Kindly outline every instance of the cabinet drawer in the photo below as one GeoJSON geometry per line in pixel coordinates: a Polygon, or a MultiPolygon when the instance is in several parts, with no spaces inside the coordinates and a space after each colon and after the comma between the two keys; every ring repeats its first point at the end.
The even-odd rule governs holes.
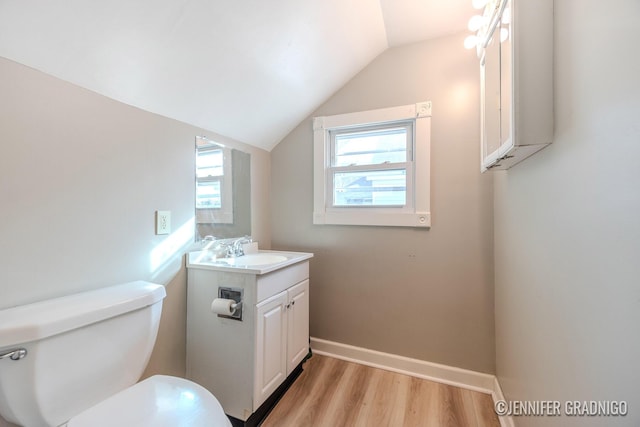
{"type": "Polygon", "coordinates": [[[290,266],[277,271],[260,276],[257,277],[256,303],[259,303],[264,300],[285,290],[294,284],[298,283],[308,278],[309,278],[309,262],[305,261],[290,266]]]}

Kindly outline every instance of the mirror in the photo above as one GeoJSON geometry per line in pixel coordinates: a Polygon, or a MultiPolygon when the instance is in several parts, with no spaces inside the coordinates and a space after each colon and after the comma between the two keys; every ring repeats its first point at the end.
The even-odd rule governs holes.
{"type": "Polygon", "coordinates": [[[195,173],[196,177],[195,208],[196,227],[195,234],[196,242],[207,236],[213,236],[217,239],[251,235],[250,182],[250,154],[228,147],[223,144],[204,137],[196,137],[196,160],[195,173]]]}

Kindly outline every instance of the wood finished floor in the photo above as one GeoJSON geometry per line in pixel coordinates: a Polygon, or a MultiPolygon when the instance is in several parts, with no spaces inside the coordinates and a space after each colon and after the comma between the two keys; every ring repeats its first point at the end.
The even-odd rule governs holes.
{"type": "Polygon", "coordinates": [[[500,423],[494,411],[492,399],[490,395],[459,388],[315,354],[305,365],[302,373],[263,422],[262,427],[350,427],[354,426],[371,427],[415,427],[419,426],[438,427],[499,427],[500,423]]]}

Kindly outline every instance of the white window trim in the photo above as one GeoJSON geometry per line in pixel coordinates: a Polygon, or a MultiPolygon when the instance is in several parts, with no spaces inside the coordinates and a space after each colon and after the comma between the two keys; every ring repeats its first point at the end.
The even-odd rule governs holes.
{"type": "Polygon", "coordinates": [[[313,121],[314,139],[314,201],[313,224],[396,226],[427,228],[431,226],[430,201],[430,155],[431,101],[410,105],[329,116],[315,117],[313,121]],[[347,127],[363,126],[403,120],[414,120],[414,161],[413,182],[407,185],[407,197],[411,197],[408,186],[413,185],[413,207],[406,208],[378,207],[335,208],[330,206],[331,179],[328,175],[331,158],[331,144],[330,131],[347,127]]]}

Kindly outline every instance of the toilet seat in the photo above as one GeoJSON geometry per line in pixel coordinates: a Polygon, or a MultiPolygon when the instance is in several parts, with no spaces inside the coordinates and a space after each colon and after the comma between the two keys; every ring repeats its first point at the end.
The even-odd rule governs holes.
{"type": "Polygon", "coordinates": [[[232,427],[230,422],[217,399],[208,391],[200,385],[182,378],[161,375],[157,375],[146,379],[116,394],[79,414],[68,421],[65,427],[111,427],[115,426],[128,427],[232,427]]]}

